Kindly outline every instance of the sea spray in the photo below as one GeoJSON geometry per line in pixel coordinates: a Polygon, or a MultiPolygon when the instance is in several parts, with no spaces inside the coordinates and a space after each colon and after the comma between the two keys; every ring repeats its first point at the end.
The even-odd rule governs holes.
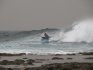
{"type": "Polygon", "coordinates": [[[64,37],[64,30],[63,32],[62,30],[58,32],[53,35],[50,39],[50,41],[57,41],[57,42],[62,40],[64,37]]]}
{"type": "Polygon", "coordinates": [[[93,42],[93,19],[86,19],[88,20],[84,20],[77,22],[75,22],[73,28],[72,26],[72,30],[65,32],[63,32],[63,31],[58,34],[54,35],[56,36],[52,38],[57,38],[54,40],[58,40],[58,39],[63,42],[87,42],[88,43],[93,42]]]}

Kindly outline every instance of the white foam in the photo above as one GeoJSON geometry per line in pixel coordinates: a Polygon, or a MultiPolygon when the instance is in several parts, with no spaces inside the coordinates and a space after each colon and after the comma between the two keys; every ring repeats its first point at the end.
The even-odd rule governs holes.
{"type": "Polygon", "coordinates": [[[55,38],[55,40],[58,40],[59,39],[60,41],[62,41],[62,42],[88,42],[89,43],[89,42],[93,42],[93,19],[82,20],[83,21],[75,22],[74,24],[75,24],[72,28],[72,30],[69,31],[64,33],[63,31],[58,34],[55,35],[55,37],[53,37],[53,40],[55,38]],[[56,37],[57,36],[57,37],[56,37]]]}

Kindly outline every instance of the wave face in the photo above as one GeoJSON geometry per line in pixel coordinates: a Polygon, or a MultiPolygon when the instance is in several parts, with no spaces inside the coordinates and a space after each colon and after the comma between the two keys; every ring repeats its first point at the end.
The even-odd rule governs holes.
{"type": "Polygon", "coordinates": [[[40,54],[70,54],[74,53],[87,52],[93,52],[93,43],[90,42],[93,42],[93,23],[92,19],[90,20],[86,20],[78,22],[75,22],[74,25],[71,30],[67,31],[64,30],[62,31],[54,29],[49,29],[37,30],[31,31],[15,32],[0,32],[0,53],[25,53],[40,54]],[[51,38],[49,43],[42,43],[41,40],[41,33],[43,32],[47,32],[51,37],[51,38]]]}
{"type": "Polygon", "coordinates": [[[57,39],[56,40],[59,39],[61,40],[59,41],[66,42],[87,42],[88,43],[93,42],[93,20],[92,19],[88,19],[83,21],[77,22],[75,22],[73,28],[72,26],[72,30],[65,32],[63,32],[63,31],[56,35],[55,34],[55,37],[53,37],[57,39]],[[56,36],[57,36],[59,37],[57,38],[56,36]],[[58,36],[58,35],[59,35],[60,36],[58,36]]]}

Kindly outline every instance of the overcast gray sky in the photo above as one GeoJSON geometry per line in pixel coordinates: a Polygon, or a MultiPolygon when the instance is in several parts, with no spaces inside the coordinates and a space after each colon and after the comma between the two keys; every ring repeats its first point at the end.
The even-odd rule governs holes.
{"type": "Polygon", "coordinates": [[[0,30],[31,30],[35,29],[50,28],[60,28],[67,27],[73,23],[73,22],[78,20],[90,14],[90,8],[89,3],[88,1],[90,0],[0,0],[0,30]]]}

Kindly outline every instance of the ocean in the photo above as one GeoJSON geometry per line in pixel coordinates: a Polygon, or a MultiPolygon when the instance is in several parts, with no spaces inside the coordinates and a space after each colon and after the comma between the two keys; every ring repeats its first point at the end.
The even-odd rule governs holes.
{"type": "Polygon", "coordinates": [[[18,53],[24,53],[29,54],[27,53],[34,54],[45,54],[43,55],[48,54],[70,54],[84,52],[92,52],[93,50],[93,44],[92,42],[88,43],[84,41],[80,42],[65,42],[61,40],[57,40],[60,38],[58,38],[59,36],[57,38],[58,32],[60,35],[59,31],[60,33],[60,30],[54,29],[44,29],[42,30],[27,31],[13,32],[0,32],[0,53],[13,53],[11,54],[18,53]],[[47,32],[51,37],[50,41],[48,42],[50,43],[42,43],[41,40],[41,33],[43,32],[47,32]],[[55,39],[56,37],[57,39],[55,39]]]}

